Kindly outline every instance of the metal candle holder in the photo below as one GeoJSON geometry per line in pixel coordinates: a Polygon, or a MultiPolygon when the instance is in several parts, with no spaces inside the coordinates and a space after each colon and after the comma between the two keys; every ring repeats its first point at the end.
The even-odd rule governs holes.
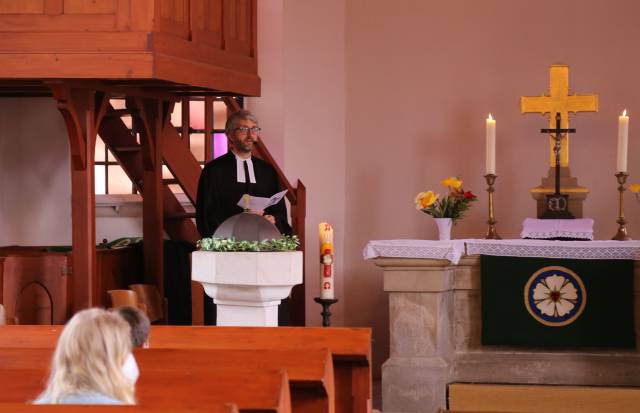
{"type": "Polygon", "coordinates": [[[502,239],[497,233],[495,225],[497,222],[494,216],[494,211],[493,194],[495,190],[494,185],[497,175],[493,174],[488,174],[484,176],[487,182],[488,187],[487,190],[489,198],[488,209],[489,207],[489,218],[487,222],[489,226],[485,239],[502,239]]]}
{"type": "Polygon", "coordinates": [[[629,173],[621,172],[615,174],[618,183],[619,199],[619,216],[617,221],[616,221],[619,225],[616,235],[611,239],[621,241],[627,241],[632,239],[628,234],[626,225],[627,221],[625,220],[624,213],[624,208],[623,204],[625,187],[625,183],[629,173]]]}
{"type": "Polygon", "coordinates": [[[321,313],[323,320],[322,327],[331,327],[330,318],[332,314],[330,311],[330,306],[338,302],[338,299],[324,299],[319,297],[315,297],[314,301],[322,305],[323,309],[321,313]]]}

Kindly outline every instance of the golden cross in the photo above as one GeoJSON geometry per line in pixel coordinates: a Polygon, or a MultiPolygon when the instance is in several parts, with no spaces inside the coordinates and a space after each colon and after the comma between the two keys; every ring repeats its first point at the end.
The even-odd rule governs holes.
{"type": "MultiPolygon", "coordinates": [[[[539,113],[544,114],[549,113],[549,128],[555,127],[555,113],[561,113],[561,129],[569,129],[569,112],[598,112],[598,95],[579,95],[577,94],[569,95],[569,67],[566,65],[550,65],[550,73],[549,96],[544,95],[540,96],[523,96],[520,101],[521,113],[539,113]]],[[[560,159],[560,167],[567,167],[569,163],[569,136],[567,135],[561,140],[560,159]]],[[[553,166],[555,162],[554,147],[554,139],[550,136],[550,165],[553,166]]]]}

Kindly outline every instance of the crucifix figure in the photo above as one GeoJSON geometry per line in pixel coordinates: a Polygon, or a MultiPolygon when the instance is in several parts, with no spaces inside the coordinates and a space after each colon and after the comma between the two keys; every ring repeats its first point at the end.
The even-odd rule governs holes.
{"type": "Polygon", "coordinates": [[[575,129],[561,128],[561,114],[558,112],[555,117],[555,128],[541,129],[541,133],[546,133],[551,134],[551,138],[554,142],[555,172],[555,192],[545,196],[545,209],[541,217],[544,219],[571,219],[576,218],[568,211],[568,194],[560,194],[560,160],[561,142],[563,138],[563,134],[576,133],[575,129]]]}
{"type": "MultiPolygon", "coordinates": [[[[588,112],[598,112],[598,95],[587,95],[569,94],[569,67],[566,65],[551,65],[550,71],[549,96],[523,96],[520,101],[521,113],[537,113],[544,114],[549,113],[549,129],[555,128],[555,120],[552,115],[558,113],[561,115],[561,128],[565,129],[569,128],[569,113],[588,112]]],[[[560,167],[569,167],[569,138],[567,136],[561,140],[560,157],[560,167]]],[[[553,166],[555,161],[555,138],[550,138],[550,166],[553,166]]]]}

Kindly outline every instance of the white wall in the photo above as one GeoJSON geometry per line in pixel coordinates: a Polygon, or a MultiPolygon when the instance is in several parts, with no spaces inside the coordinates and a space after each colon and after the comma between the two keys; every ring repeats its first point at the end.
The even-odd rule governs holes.
{"type": "Polygon", "coordinates": [[[70,172],[68,143],[65,125],[53,99],[49,98],[2,98],[0,102],[0,194],[0,245],[69,245],[71,241],[70,172]]]}
{"type": "MultiPolygon", "coordinates": [[[[68,139],[64,121],[52,98],[2,98],[0,103],[0,245],[71,245],[71,189],[68,139]]],[[[141,205],[134,203],[124,203],[109,197],[97,196],[96,240],[99,244],[104,238],[109,240],[129,236],[142,236],[141,205]],[[117,214],[114,206],[118,206],[117,214]]]]}

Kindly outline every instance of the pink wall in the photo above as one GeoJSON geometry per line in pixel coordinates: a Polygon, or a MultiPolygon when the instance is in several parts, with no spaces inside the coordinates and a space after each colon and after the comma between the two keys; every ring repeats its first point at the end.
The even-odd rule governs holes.
{"type": "MultiPolygon", "coordinates": [[[[438,187],[441,178],[451,175],[462,175],[468,188],[480,194],[480,201],[454,231],[454,237],[480,237],[484,235],[486,215],[484,172],[484,118],[491,111],[498,121],[496,213],[503,237],[517,237],[522,219],[535,214],[535,205],[528,192],[547,173],[547,141],[537,130],[547,124],[543,116],[519,114],[518,97],[545,93],[548,82],[548,66],[554,62],[571,65],[570,84],[575,92],[600,94],[600,113],[575,115],[571,124],[579,130],[571,149],[571,166],[580,183],[592,191],[585,206],[585,215],[596,219],[596,236],[604,240],[615,233],[616,208],[614,179],[617,114],[626,107],[632,115],[629,162],[632,179],[640,159],[640,143],[634,137],[633,113],[640,113],[637,75],[640,71],[640,57],[636,52],[640,29],[636,21],[640,4],[633,1],[563,1],[515,2],[506,0],[480,1],[415,1],[351,0],[346,3],[344,42],[332,30],[341,19],[340,5],[331,2],[330,15],[300,2],[285,2],[285,46],[285,53],[295,57],[285,59],[285,96],[297,103],[286,108],[285,130],[304,130],[297,139],[285,139],[285,161],[287,173],[310,182],[310,214],[315,217],[325,212],[339,214],[334,205],[342,205],[344,227],[336,226],[344,235],[342,277],[344,324],[374,326],[376,363],[387,358],[387,296],[382,290],[382,272],[361,258],[362,247],[371,239],[408,238],[434,239],[436,230],[431,219],[414,209],[412,199],[418,191],[438,187]],[[336,123],[335,134],[344,137],[345,147],[321,145],[327,134],[316,130],[327,123],[336,123]],[[341,178],[324,187],[320,183],[325,164],[335,173],[345,166],[341,178]],[[340,55],[344,51],[345,89],[326,86],[327,78],[341,82],[340,55]],[[347,99],[344,135],[340,131],[342,98],[347,99]]],[[[627,216],[637,220],[640,204],[628,198],[627,216]]],[[[640,224],[631,222],[630,231],[639,238],[640,224]]]]}
{"type": "MultiPolygon", "coordinates": [[[[631,113],[629,170],[633,181],[640,181],[640,139],[635,131],[640,120],[640,55],[637,51],[640,44],[640,3],[633,1],[597,1],[545,0],[534,2],[499,0],[471,1],[416,1],[352,0],[346,1],[346,160],[345,233],[349,234],[345,244],[345,324],[374,326],[377,363],[387,357],[387,298],[382,289],[382,271],[360,257],[367,240],[401,238],[432,239],[436,236],[434,221],[414,209],[412,201],[417,192],[438,187],[440,179],[455,174],[465,179],[465,187],[479,193],[480,199],[466,218],[454,228],[454,237],[483,237],[486,226],[486,197],[484,178],[484,119],[490,111],[497,119],[497,175],[496,209],[499,233],[504,237],[517,237],[522,219],[535,215],[535,205],[527,190],[539,184],[548,167],[546,139],[538,131],[547,121],[539,115],[520,115],[519,96],[545,94],[548,83],[548,66],[554,62],[570,64],[570,87],[577,93],[599,93],[600,112],[573,116],[571,125],[578,131],[570,153],[572,174],[591,191],[584,208],[585,215],[596,219],[596,238],[608,239],[615,233],[616,207],[615,159],[618,114],[626,107],[631,113]]],[[[626,204],[631,234],[640,239],[640,203],[628,197],[626,204]]]]}
{"type": "Polygon", "coordinates": [[[310,325],[320,325],[320,307],[312,300],[319,295],[319,264],[318,223],[329,222],[336,228],[334,241],[337,297],[341,302],[332,309],[334,322],[338,325],[343,324],[347,302],[344,285],[344,267],[346,260],[343,250],[346,241],[344,208],[345,186],[345,85],[344,2],[340,0],[328,0],[321,2],[284,0],[284,84],[283,91],[285,98],[284,149],[284,163],[287,175],[295,179],[300,178],[307,187],[307,253],[305,264],[307,279],[307,320],[310,325]]]}
{"type": "Polygon", "coordinates": [[[258,1],[258,13],[259,17],[258,26],[258,71],[262,81],[261,96],[257,98],[247,98],[246,107],[258,115],[262,131],[262,138],[271,153],[279,164],[283,167],[284,147],[285,98],[284,93],[284,64],[283,35],[284,29],[283,18],[283,0],[258,1]]]}
{"type": "MultiPolygon", "coordinates": [[[[615,153],[617,116],[624,107],[632,113],[629,168],[633,179],[640,160],[640,142],[634,138],[634,113],[640,114],[639,56],[636,52],[640,29],[635,20],[640,13],[640,4],[633,1],[561,1],[517,2],[506,0],[465,1],[353,0],[316,3],[284,0],[282,24],[284,28],[282,49],[260,49],[262,62],[268,54],[284,53],[281,79],[283,101],[284,157],[285,172],[291,178],[301,177],[309,189],[308,240],[311,253],[316,249],[315,226],[322,218],[333,222],[340,237],[336,250],[340,267],[338,321],[351,326],[373,326],[376,364],[388,358],[388,311],[381,270],[362,259],[362,249],[368,240],[399,238],[433,239],[436,235],[434,221],[412,207],[416,192],[439,188],[441,178],[459,174],[465,181],[465,187],[479,194],[481,199],[454,231],[454,237],[483,237],[486,226],[486,197],[484,176],[484,119],[490,111],[498,120],[496,213],[502,237],[517,237],[522,219],[535,214],[535,204],[528,192],[548,170],[547,139],[537,131],[547,123],[543,116],[519,114],[519,96],[545,94],[548,83],[548,66],[554,62],[570,64],[570,85],[574,92],[600,94],[600,112],[573,116],[571,125],[579,130],[571,150],[571,171],[591,192],[584,208],[585,215],[596,219],[596,236],[603,240],[613,235],[616,227],[615,153]]],[[[628,219],[638,220],[640,204],[629,197],[626,203],[628,219]]],[[[315,257],[306,256],[309,281],[315,274],[315,257]]],[[[308,322],[315,325],[317,307],[309,300],[308,322]]],[[[640,238],[640,223],[630,222],[630,232],[640,238]]],[[[265,93],[272,78],[261,71],[265,93]]],[[[307,289],[310,300],[318,290],[312,283],[307,289]]],[[[261,15],[260,25],[270,25],[261,15]]]]}

